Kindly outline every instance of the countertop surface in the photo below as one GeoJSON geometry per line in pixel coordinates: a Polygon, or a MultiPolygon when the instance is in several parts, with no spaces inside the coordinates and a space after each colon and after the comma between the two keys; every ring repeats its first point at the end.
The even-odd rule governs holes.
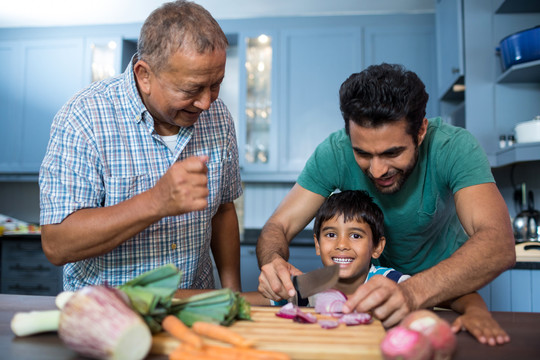
{"type": "MultiPolygon", "coordinates": [[[[0,358],[8,360],[15,359],[19,360],[52,359],[57,360],[72,359],[84,359],[72,351],[66,348],[58,337],[56,333],[50,333],[21,338],[15,337],[10,328],[10,322],[15,312],[24,311],[54,309],[54,297],[14,295],[0,294],[0,358]]],[[[526,360],[531,359],[540,360],[540,313],[493,312],[493,316],[511,336],[511,342],[501,346],[492,347],[478,343],[474,338],[467,333],[463,332],[457,335],[458,347],[452,360],[477,359],[505,360],[512,359],[526,360]]],[[[453,311],[438,312],[441,316],[451,322],[457,315],[453,311]]],[[[148,359],[168,359],[164,356],[149,356],[148,359]]]]}

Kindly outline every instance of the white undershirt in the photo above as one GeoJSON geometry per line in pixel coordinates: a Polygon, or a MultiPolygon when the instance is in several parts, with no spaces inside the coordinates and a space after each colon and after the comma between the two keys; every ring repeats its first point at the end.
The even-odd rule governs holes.
{"type": "Polygon", "coordinates": [[[172,152],[174,152],[178,137],[178,132],[177,134],[168,136],[164,136],[160,135],[160,136],[163,140],[167,146],[171,151],[172,152]]]}

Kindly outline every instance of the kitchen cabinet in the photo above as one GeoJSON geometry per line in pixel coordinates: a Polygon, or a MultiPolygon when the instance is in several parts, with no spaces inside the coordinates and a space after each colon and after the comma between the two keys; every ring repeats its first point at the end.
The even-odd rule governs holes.
{"type": "Polygon", "coordinates": [[[436,30],[437,52],[438,80],[438,90],[437,94],[440,99],[456,98],[459,94],[453,91],[453,86],[458,83],[463,84],[463,79],[465,72],[464,66],[463,23],[463,0],[437,0],[435,5],[436,11],[436,30]]]}
{"type": "Polygon", "coordinates": [[[294,181],[315,148],[327,135],[343,126],[339,108],[338,90],[341,84],[350,74],[361,70],[361,36],[360,29],[355,27],[341,27],[334,28],[319,27],[303,29],[285,29],[279,32],[275,31],[258,32],[240,36],[246,40],[241,44],[239,53],[246,57],[239,62],[247,64],[241,71],[241,94],[245,94],[240,102],[245,111],[240,111],[239,148],[244,181],[294,181]],[[249,45],[258,40],[262,35],[266,42],[266,47],[261,47],[257,56],[253,54],[254,47],[249,45]],[[259,88],[255,89],[249,83],[260,83],[259,88]]]}
{"type": "MultiPolygon", "coordinates": [[[[540,105],[538,101],[540,97],[540,60],[515,65],[500,74],[496,79],[495,92],[495,101],[499,132],[503,134],[511,134],[517,123],[530,120],[540,114],[540,105]],[[514,106],[519,102],[519,107],[514,106]]],[[[540,24],[540,7],[537,2],[528,3],[518,0],[506,0],[501,3],[495,13],[496,22],[501,30],[496,34],[499,41],[510,34],[527,29],[540,24]]],[[[517,144],[512,147],[497,151],[495,162],[498,167],[518,162],[540,160],[540,143],[517,144]]]]}
{"type": "Polygon", "coordinates": [[[2,60],[0,91],[0,105],[3,110],[0,122],[3,137],[0,143],[0,180],[17,181],[36,181],[40,165],[45,153],[53,118],[63,105],[81,89],[92,82],[92,63],[98,64],[98,69],[106,76],[120,72],[125,59],[121,56],[131,56],[135,50],[134,43],[128,40],[136,37],[141,27],[134,24],[113,26],[91,26],[11,29],[7,28],[0,29],[0,53],[2,60]],[[129,52],[123,51],[129,47],[129,52]]]}
{"type": "Polygon", "coordinates": [[[0,75],[4,83],[0,88],[0,106],[6,110],[0,120],[3,136],[0,142],[0,174],[37,174],[47,146],[52,119],[61,106],[83,86],[83,50],[84,42],[82,38],[70,38],[66,39],[27,40],[14,42],[10,41],[0,41],[0,52],[3,59],[9,66],[1,66],[0,75]]]}
{"type": "Polygon", "coordinates": [[[240,69],[240,82],[239,86],[240,98],[240,108],[238,126],[238,142],[240,158],[240,162],[243,172],[275,172],[278,168],[278,150],[277,146],[278,132],[277,118],[275,111],[277,104],[277,92],[275,88],[278,83],[276,67],[277,59],[277,47],[279,40],[278,34],[270,30],[262,30],[242,32],[239,37],[238,51],[240,58],[239,64],[244,64],[240,69]]]}
{"type": "Polygon", "coordinates": [[[89,84],[93,82],[105,79],[119,74],[123,71],[122,66],[123,38],[116,36],[108,36],[106,37],[89,37],[85,39],[84,73],[84,83],[89,84]]]}
{"type": "Polygon", "coordinates": [[[495,50],[502,39],[511,34],[540,24],[540,12],[533,7],[523,6],[523,0],[478,0],[463,2],[465,74],[465,85],[464,126],[475,136],[486,152],[492,167],[498,167],[518,162],[536,160],[540,159],[540,147],[527,144],[520,144],[511,148],[499,149],[499,136],[512,134],[517,123],[530,120],[540,113],[540,83],[536,74],[538,70],[537,65],[532,63],[522,66],[516,66],[503,73],[500,59],[495,50]],[[515,12],[525,10],[534,12],[515,12]]]}
{"type": "Polygon", "coordinates": [[[540,312],[540,268],[536,269],[511,269],[503,273],[494,280],[479,291],[490,311],[536,312],[540,312]]]}
{"type": "Polygon", "coordinates": [[[40,236],[34,236],[16,235],[10,236],[0,237],[1,247],[1,268],[0,287],[1,293],[10,294],[41,295],[50,295],[55,296],[62,291],[62,267],[55,266],[49,262],[42,250],[40,236]]]}
{"type": "MultiPolygon", "coordinates": [[[[275,182],[293,183],[303,168],[305,163],[318,144],[330,134],[344,126],[339,107],[339,87],[352,73],[359,72],[369,65],[385,62],[402,64],[421,75],[430,93],[436,91],[435,39],[433,34],[434,24],[433,17],[421,16],[422,21],[414,21],[415,16],[396,17],[392,16],[351,16],[292,19],[270,19],[255,26],[248,22],[236,22],[236,27],[250,27],[239,32],[239,64],[246,64],[240,68],[240,104],[238,134],[240,159],[243,179],[246,183],[275,182]],[[251,55],[249,45],[262,35],[271,42],[271,72],[267,61],[251,55]],[[258,91],[258,103],[254,99],[250,83],[263,75],[253,69],[260,65],[268,73],[260,83],[267,87],[258,91]]],[[[428,114],[433,117],[438,113],[436,100],[428,102],[428,114]]],[[[260,56],[269,53],[268,49],[260,51],[260,56]]],[[[235,31],[226,25],[226,33],[235,31]]]]}
{"type": "Polygon", "coordinates": [[[319,143],[323,141],[328,135],[344,126],[339,107],[338,92],[342,82],[355,72],[361,71],[361,33],[359,27],[313,27],[315,28],[285,30],[282,35],[280,99],[281,105],[279,115],[281,128],[279,141],[280,157],[280,171],[296,175],[300,173],[306,161],[319,143]]]}
{"type": "MultiPolygon", "coordinates": [[[[256,245],[241,245],[241,271],[242,291],[257,291],[258,283],[258,278],[260,274],[256,254],[256,245]]],[[[314,246],[290,246],[290,253],[289,262],[299,269],[305,272],[311,271],[319,268],[323,266],[321,262],[320,257],[316,255],[314,246]]]]}

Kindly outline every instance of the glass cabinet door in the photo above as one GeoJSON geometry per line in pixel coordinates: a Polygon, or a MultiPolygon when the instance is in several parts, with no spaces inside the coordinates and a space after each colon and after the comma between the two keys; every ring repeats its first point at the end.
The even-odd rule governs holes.
{"type": "Polygon", "coordinates": [[[111,38],[105,37],[103,38],[88,38],[86,47],[87,47],[88,54],[86,58],[86,68],[88,72],[89,82],[93,82],[109,78],[118,74],[122,71],[121,66],[122,38],[111,38]]]}
{"type": "Polygon", "coordinates": [[[242,56],[245,57],[242,72],[240,88],[244,96],[241,113],[241,126],[239,138],[240,156],[242,166],[245,171],[270,171],[276,170],[277,162],[277,151],[276,147],[277,141],[275,126],[276,122],[272,113],[273,105],[273,93],[275,85],[273,68],[274,50],[274,36],[262,33],[251,36],[244,36],[241,46],[242,56]]]}

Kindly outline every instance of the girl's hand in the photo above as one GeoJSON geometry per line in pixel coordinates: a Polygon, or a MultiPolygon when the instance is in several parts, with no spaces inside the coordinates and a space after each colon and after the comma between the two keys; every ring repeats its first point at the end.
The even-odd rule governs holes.
{"type": "Polygon", "coordinates": [[[452,331],[456,333],[462,330],[467,331],[475,337],[480,343],[492,346],[505,344],[510,341],[510,337],[508,335],[493,318],[489,312],[483,309],[472,309],[457,318],[452,325],[452,331]]]}

